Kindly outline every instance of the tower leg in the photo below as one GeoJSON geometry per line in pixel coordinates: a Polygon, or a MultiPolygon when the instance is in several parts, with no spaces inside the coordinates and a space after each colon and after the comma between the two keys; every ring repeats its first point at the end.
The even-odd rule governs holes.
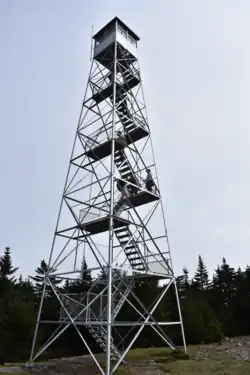
{"type": "Polygon", "coordinates": [[[30,361],[31,363],[34,357],[35,346],[37,338],[38,331],[40,320],[42,310],[44,299],[46,288],[46,280],[44,283],[41,299],[37,316],[36,324],[33,338],[31,352],[30,357],[30,361]]]}
{"type": "Polygon", "coordinates": [[[187,350],[185,335],[183,322],[181,310],[180,305],[179,296],[177,287],[176,280],[174,280],[174,284],[176,296],[178,310],[180,322],[181,324],[181,328],[183,344],[184,350],[186,354],[187,350]]]}
{"type": "Polygon", "coordinates": [[[113,221],[114,209],[114,177],[115,167],[114,163],[115,143],[115,134],[116,106],[116,84],[115,80],[116,74],[117,47],[117,46],[115,41],[115,46],[113,76],[113,100],[112,123],[112,133],[111,140],[112,138],[111,153],[110,184],[110,213],[109,230],[108,269],[108,287],[107,310],[107,339],[106,362],[106,375],[111,375],[111,346],[112,324],[112,280],[113,274],[112,270],[113,256],[113,235],[114,237],[113,227],[114,219],[113,221]]]}

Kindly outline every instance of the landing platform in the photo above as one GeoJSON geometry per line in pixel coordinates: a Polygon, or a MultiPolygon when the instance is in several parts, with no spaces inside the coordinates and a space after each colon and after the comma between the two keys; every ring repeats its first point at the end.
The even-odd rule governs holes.
{"type": "MultiPolygon", "coordinates": [[[[109,215],[107,215],[95,220],[94,220],[81,224],[80,227],[81,228],[92,234],[96,234],[108,231],[109,229],[109,215]]],[[[130,224],[130,222],[124,219],[118,217],[114,217],[113,221],[114,223],[114,228],[118,228],[130,224]]]]}
{"type": "MultiPolygon", "coordinates": [[[[135,127],[125,135],[125,142],[119,142],[117,138],[115,141],[115,149],[118,150],[126,147],[126,145],[129,145],[145,137],[149,134],[148,130],[141,127],[135,127]]],[[[98,146],[94,148],[87,151],[86,154],[88,156],[95,160],[99,160],[104,158],[111,154],[112,143],[111,139],[110,139],[105,142],[102,143],[98,146]]]]}
{"type": "Polygon", "coordinates": [[[134,207],[138,207],[142,205],[150,203],[156,201],[160,199],[160,197],[155,195],[155,194],[145,191],[142,191],[134,195],[130,195],[128,198],[129,201],[131,206],[134,207]]]}
{"type": "MultiPolygon", "coordinates": [[[[117,83],[118,90],[120,88],[122,92],[125,92],[132,89],[140,83],[140,81],[139,77],[136,76],[131,73],[128,77],[125,83],[123,84],[122,84],[118,82],[117,83]]],[[[96,103],[99,103],[113,95],[113,86],[114,85],[110,84],[102,90],[100,89],[101,90],[97,92],[92,94],[92,99],[96,101],[96,103]]]]}

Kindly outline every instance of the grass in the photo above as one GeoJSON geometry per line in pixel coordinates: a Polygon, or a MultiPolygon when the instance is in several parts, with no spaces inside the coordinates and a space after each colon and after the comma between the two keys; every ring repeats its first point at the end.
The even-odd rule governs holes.
{"type": "MultiPolygon", "coordinates": [[[[250,375],[250,361],[241,361],[230,359],[226,354],[219,351],[216,345],[207,346],[201,345],[197,346],[190,346],[188,355],[182,351],[173,351],[168,348],[157,348],[135,349],[130,351],[127,356],[126,359],[132,363],[132,365],[121,365],[114,374],[118,375],[157,375],[157,368],[161,370],[161,374],[172,375],[250,375]],[[202,352],[204,354],[199,357],[193,358],[198,352],[202,352]],[[133,366],[133,363],[140,363],[142,366],[133,366]],[[150,361],[153,361],[152,368],[151,367],[150,361]]],[[[84,367],[84,371],[80,368],[74,373],[77,375],[95,375],[100,373],[92,361],[87,367],[84,367]]],[[[12,373],[0,371],[0,375],[30,375],[28,371],[20,372],[15,372],[12,373]]],[[[104,368],[104,355],[98,355],[102,368],[104,368]]],[[[62,374],[63,375],[67,375],[67,366],[62,374]]],[[[50,371],[46,371],[46,374],[50,375],[50,371]]]]}
{"type": "Polygon", "coordinates": [[[129,352],[128,357],[131,361],[136,360],[148,360],[152,359],[157,363],[158,367],[164,374],[179,375],[250,375],[250,361],[239,361],[227,358],[223,358],[221,353],[218,353],[215,347],[206,347],[207,355],[200,359],[194,359],[193,356],[199,351],[203,351],[204,346],[191,346],[189,349],[189,355],[181,351],[172,351],[168,348],[158,348],[136,349],[129,352]]]}

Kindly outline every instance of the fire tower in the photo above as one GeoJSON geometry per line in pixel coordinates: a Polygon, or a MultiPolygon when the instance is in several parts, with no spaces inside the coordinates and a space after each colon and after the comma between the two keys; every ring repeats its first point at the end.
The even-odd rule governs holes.
{"type": "Polygon", "coordinates": [[[48,270],[44,277],[44,285],[31,354],[31,361],[36,359],[69,327],[73,325],[98,367],[101,374],[108,375],[113,374],[125,357],[144,327],[149,326],[160,336],[165,343],[174,349],[174,345],[167,335],[164,326],[179,325],[185,349],[185,341],[177,288],[172,266],[168,240],[148,121],[137,54],[138,36],[116,17],[93,36],[93,57],[84,100],[82,106],[68,169],[48,264],[48,270]],[[57,328],[49,340],[35,353],[36,339],[40,323],[45,323],[42,319],[43,304],[47,288],[52,291],[60,304],[61,312],[57,322],[57,328]],[[158,322],[153,314],[171,286],[174,291],[179,319],[173,322],[158,322]],[[159,296],[154,296],[154,301],[150,307],[146,307],[135,294],[135,285],[146,281],[163,280],[159,296]],[[83,277],[84,270],[82,265],[85,259],[92,273],[92,281],[86,284],[86,289],[80,293],[62,292],[62,286],[66,279],[69,285],[72,280],[83,277]],[[106,369],[103,370],[81,331],[80,326],[85,326],[106,355],[106,369]],[[136,322],[118,320],[119,314],[126,304],[139,316],[136,322]],[[135,332],[127,345],[119,332],[119,327],[131,327],[135,332]],[[61,284],[55,283],[56,279],[61,280],[61,284]]]}

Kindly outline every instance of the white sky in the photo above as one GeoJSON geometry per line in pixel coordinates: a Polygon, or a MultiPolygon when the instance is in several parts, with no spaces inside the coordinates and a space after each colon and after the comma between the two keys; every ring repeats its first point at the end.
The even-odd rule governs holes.
{"type": "Polygon", "coordinates": [[[0,71],[0,99],[1,117],[0,162],[2,181],[0,188],[0,245],[3,250],[6,245],[11,246],[15,263],[25,275],[32,273],[43,257],[47,260],[78,116],[90,65],[89,61],[91,28],[93,23],[96,31],[115,16],[119,17],[140,36],[139,52],[147,106],[168,226],[175,270],[179,273],[184,265],[192,272],[196,267],[198,254],[202,255],[207,266],[211,272],[224,255],[232,266],[245,266],[249,261],[250,233],[250,108],[249,104],[250,84],[250,43],[250,2],[246,0],[160,0],[150,1],[128,0],[123,2],[98,0],[94,2],[87,0],[21,1],[1,0],[0,5],[0,42],[1,48],[0,71]]]}

